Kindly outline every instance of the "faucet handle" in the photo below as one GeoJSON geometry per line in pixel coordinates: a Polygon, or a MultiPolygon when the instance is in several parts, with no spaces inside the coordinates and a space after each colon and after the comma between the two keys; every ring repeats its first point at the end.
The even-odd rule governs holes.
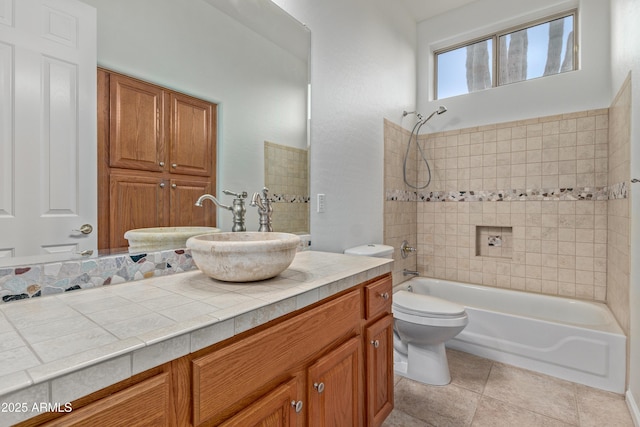
{"type": "Polygon", "coordinates": [[[228,190],[222,190],[223,193],[227,195],[231,195],[235,197],[240,199],[244,199],[247,198],[248,194],[246,191],[244,191],[240,193],[233,192],[228,190]]]}

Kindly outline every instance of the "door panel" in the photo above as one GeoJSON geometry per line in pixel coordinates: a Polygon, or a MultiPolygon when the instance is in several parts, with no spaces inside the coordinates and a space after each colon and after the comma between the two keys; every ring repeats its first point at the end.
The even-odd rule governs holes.
{"type": "Polygon", "coordinates": [[[366,392],[367,396],[367,414],[368,426],[377,427],[381,425],[392,410],[394,404],[393,385],[393,315],[389,314],[367,328],[366,332],[367,382],[366,392]]]}
{"type": "Polygon", "coordinates": [[[211,193],[212,188],[210,181],[205,179],[201,180],[197,180],[171,179],[170,222],[171,226],[214,226],[216,223],[216,210],[213,204],[207,202],[201,207],[195,206],[195,203],[201,195],[211,193]]]}
{"type": "Polygon", "coordinates": [[[299,401],[298,392],[298,380],[294,378],[287,382],[277,387],[230,419],[219,426],[222,427],[295,427],[300,420],[300,426],[303,418],[302,410],[304,403],[300,404],[301,411],[297,413],[295,404],[299,401]]]}
{"type": "Polygon", "coordinates": [[[213,165],[213,128],[212,124],[214,112],[213,104],[192,98],[181,94],[171,93],[172,124],[171,133],[170,165],[172,173],[207,176],[212,175],[213,165]]]}
{"type": "Polygon", "coordinates": [[[112,173],[110,180],[110,233],[111,248],[123,248],[128,246],[128,241],[123,237],[126,230],[150,227],[164,226],[169,225],[165,222],[167,217],[164,207],[168,191],[168,184],[163,182],[159,177],[154,177],[125,174],[112,173]]]}
{"type": "Polygon", "coordinates": [[[2,128],[0,132],[0,231],[3,253],[18,256],[47,253],[46,247],[68,247],[72,251],[95,249],[97,245],[96,233],[83,234],[76,231],[84,224],[96,225],[97,216],[96,139],[96,13],[94,8],[78,1],[46,0],[21,0],[17,2],[2,0],[3,10],[0,14],[0,121],[2,128]]]}
{"type": "Polygon", "coordinates": [[[165,166],[164,121],[163,107],[164,92],[161,88],[124,76],[113,74],[110,79],[110,107],[111,111],[110,130],[110,166],[114,167],[163,172],[165,166]]]}
{"type": "Polygon", "coordinates": [[[361,341],[360,337],[354,337],[336,349],[321,358],[309,368],[307,385],[309,396],[309,426],[333,427],[354,426],[361,426],[360,404],[361,396],[360,392],[361,341]]]}

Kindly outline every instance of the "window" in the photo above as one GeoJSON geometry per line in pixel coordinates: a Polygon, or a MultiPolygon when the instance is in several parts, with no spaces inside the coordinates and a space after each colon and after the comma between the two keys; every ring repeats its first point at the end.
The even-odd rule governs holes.
{"type": "Polygon", "coordinates": [[[450,48],[435,52],[436,86],[436,99],[440,99],[473,92],[493,87],[571,71],[576,69],[574,41],[576,11],[521,26],[502,33],[498,33],[450,48]]]}

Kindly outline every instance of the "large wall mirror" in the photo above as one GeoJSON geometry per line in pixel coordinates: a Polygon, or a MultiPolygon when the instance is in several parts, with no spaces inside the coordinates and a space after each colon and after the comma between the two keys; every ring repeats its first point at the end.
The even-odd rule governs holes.
{"type": "MultiPolygon", "coordinates": [[[[223,203],[230,204],[231,198],[222,194],[221,190],[257,192],[267,185],[278,201],[274,208],[274,223],[280,231],[308,232],[308,148],[310,31],[269,0],[234,1],[230,0],[137,0],[124,2],[109,0],[76,0],[96,8],[97,15],[97,58],[98,66],[203,99],[217,104],[217,196],[223,203]],[[297,187],[290,186],[294,179],[280,172],[294,165],[297,187]],[[292,220],[291,211],[304,210],[304,221],[292,220]]],[[[217,227],[225,231],[231,230],[232,220],[230,211],[217,210],[217,227]]],[[[248,230],[258,230],[258,213],[248,205],[246,219],[248,230]]],[[[0,266],[26,262],[24,257],[16,257],[14,263],[7,256],[0,261],[0,266]]]]}

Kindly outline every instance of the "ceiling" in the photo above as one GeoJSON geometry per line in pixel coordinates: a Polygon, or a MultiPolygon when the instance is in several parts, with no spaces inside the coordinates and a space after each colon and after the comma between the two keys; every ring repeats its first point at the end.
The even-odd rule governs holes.
{"type": "Polygon", "coordinates": [[[460,7],[477,0],[400,0],[415,18],[417,22],[422,21],[456,8],[460,7]]]}

